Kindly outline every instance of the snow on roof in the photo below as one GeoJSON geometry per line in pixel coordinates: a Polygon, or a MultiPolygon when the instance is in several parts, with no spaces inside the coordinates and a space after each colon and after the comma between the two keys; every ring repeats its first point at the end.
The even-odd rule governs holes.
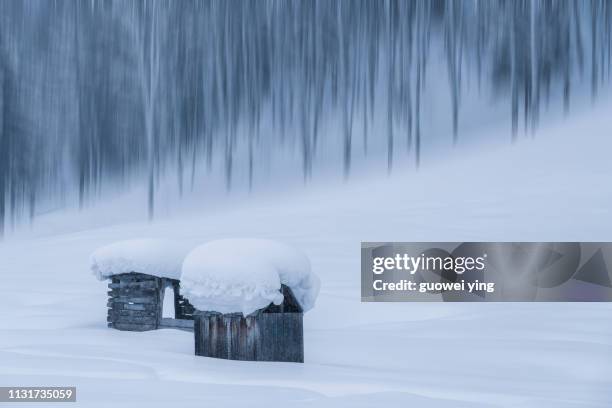
{"type": "Polygon", "coordinates": [[[225,239],[208,243],[198,247],[188,254],[183,264],[181,280],[181,292],[198,310],[225,313],[241,313],[245,316],[272,303],[279,305],[284,300],[281,291],[281,284],[289,286],[304,312],[313,307],[319,291],[320,282],[317,276],[311,272],[310,262],[304,254],[285,244],[269,240],[251,239],[225,239]]]}
{"type": "Polygon", "coordinates": [[[136,239],[117,242],[97,249],[90,257],[90,269],[99,280],[107,279],[113,275],[135,272],[174,279],[179,279],[182,263],[190,248],[172,241],[161,239],[136,239]]]}

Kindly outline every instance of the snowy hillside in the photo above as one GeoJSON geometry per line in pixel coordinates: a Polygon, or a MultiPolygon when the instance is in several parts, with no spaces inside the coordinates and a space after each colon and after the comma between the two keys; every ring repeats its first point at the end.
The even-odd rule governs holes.
{"type": "Polygon", "coordinates": [[[77,406],[240,407],[356,407],[376,406],[441,407],[531,407],[535,408],[606,407],[612,406],[612,304],[389,304],[360,303],[359,241],[568,240],[612,241],[612,180],[610,103],[538,132],[535,139],[482,151],[458,150],[453,158],[421,169],[397,171],[389,178],[375,178],[276,194],[217,209],[154,222],[128,222],[85,230],[72,220],[101,217],[97,213],[51,215],[28,233],[5,240],[0,245],[0,385],[77,385],[77,406]],[[279,239],[300,249],[310,257],[313,271],[321,277],[321,291],[316,307],[305,316],[305,364],[224,361],[194,356],[192,333],[172,330],[136,333],[106,328],[106,284],[95,280],[88,270],[89,255],[95,248],[115,241],[140,237],[165,238],[192,245],[214,239],[244,237],[279,239]],[[64,233],[55,234],[52,227],[59,224],[64,233]]]}

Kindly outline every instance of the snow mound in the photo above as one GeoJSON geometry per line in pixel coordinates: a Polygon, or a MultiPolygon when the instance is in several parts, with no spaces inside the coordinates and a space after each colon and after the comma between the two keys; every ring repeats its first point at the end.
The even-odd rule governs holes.
{"type": "Polygon", "coordinates": [[[117,242],[97,249],[90,257],[90,269],[99,280],[104,280],[114,275],[131,272],[135,272],[174,279],[180,279],[181,265],[190,248],[178,244],[172,241],[161,239],[136,239],[117,242]]]}
{"type": "Polygon", "coordinates": [[[280,290],[282,284],[289,286],[304,312],[313,307],[319,291],[320,283],[319,278],[311,271],[310,262],[305,255],[291,247],[277,241],[253,239],[225,239],[208,243],[198,247],[189,253],[183,264],[181,280],[181,292],[198,310],[225,313],[241,313],[246,316],[273,303],[277,305],[283,302],[283,295],[280,290]]]}

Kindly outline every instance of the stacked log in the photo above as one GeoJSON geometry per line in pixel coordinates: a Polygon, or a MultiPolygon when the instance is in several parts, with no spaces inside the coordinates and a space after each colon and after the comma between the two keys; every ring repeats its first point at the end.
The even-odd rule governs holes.
{"type": "Polygon", "coordinates": [[[187,299],[180,294],[180,282],[177,280],[173,280],[172,284],[174,292],[175,306],[175,318],[183,320],[193,320],[193,315],[196,309],[191,305],[187,299]]]}
{"type": "Polygon", "coordinates": [[[163,287],[161,279],[154,276],[133,272],[113,276],[109,284],[108,317],[107,316],[108,326],[119,330],[140,331],[154,330],[158,328],[162,313],[162,294],[163,287]]]}

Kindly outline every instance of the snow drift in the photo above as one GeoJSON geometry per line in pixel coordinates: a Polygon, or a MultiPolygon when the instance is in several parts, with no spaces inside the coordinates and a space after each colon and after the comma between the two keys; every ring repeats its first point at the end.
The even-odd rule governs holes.
{"type": "Polygon", "coordinates": [[[282,304],[283,296],[280,291],[282,283],[291,288],[297,300],[305,312],[313,307],[321,285],[318,278],[311,270],[310,262],[304,254],[285,244],[269,240],[251,239],[227,239],[210,242],[195,249],[184,260],[181,280],[181,292],[199,310],[226,313],[242,313],[246,316],[273,303],[282,304]]]}
{"type": "MultiPolygon", "coordinates": [[[[611,408],[612,348],[611,303],[360,303],[359,241],[609,241],[612,237],[612,162],[609,157],[612,146],[612,103],[591,107],[510,146],[490,146],[490,150],[464,149],[458,144],[455,155],[424,165],[418,173],[398,167],[390,177],[354,179],[343,185],[308,185],[308,189],[277,192],[270,200],[255,196],[239,205],[224,204],[212,209],[197,201],[199,211],[148,223],[144,215],[139,223],[125,209],[134,204],[133,196],[79,212],[51,213],[37,219],[33,227],[0,243],[0,383],[38,386],[45,384],[78,386],[78,408],[136,407],[146,404],[148,408],[219,406],[233,408],[268,408],[272,405],[300,408],[411,406],[422,408],[490,407],[495,408],[611,408]],[[193,356],[194,334],[173,329],[136,333],[108,329],[105,321],[106,285],[85,274],[89,255],[98,247],[126,237],[160,237],[194,246],[224,237],[264,236],[304,249],[323,283],[316,307],[304,316],[305,365],[277,363],[254,364],[193,356]]],[[[483,129],[493,141],[496,129],[483,129]]]]}
{"type": "Polygon", "coordinates": [[[181,265],[190,248],[169,240],[157,239],[136,239],[117,242],[97,249],[90,257],[90,269],[99,280],[107,280],[110,276],[124,273],[137,272],[165,278],[180,279],[181,265]]]}

